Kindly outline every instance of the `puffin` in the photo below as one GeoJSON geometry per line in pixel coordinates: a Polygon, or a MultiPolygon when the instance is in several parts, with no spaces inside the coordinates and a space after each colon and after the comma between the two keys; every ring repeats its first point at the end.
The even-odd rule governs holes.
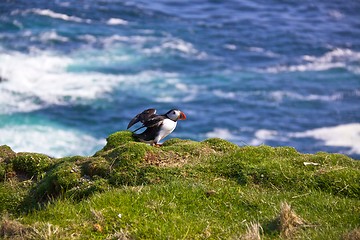
{"type": "Polygon", "coordinates": [[[137,138],[142,142],[148,143],[153,146],[161,146],[160,141],[173,132],[177,125],[177,120],[186,120],[186,115],[181,111],[177,109],[170,109],[167,113],[160,115],[156,115],[156,109],[151,108],[143,111],[135,116],[128,124],[127,129],[128,129],[138,122],[142,122],[142,126],[133,131],[133,135],[137,138]],[[135,133],[135,132],[145,127],[147,127],[145,131],[139,134],[135,133]]]}

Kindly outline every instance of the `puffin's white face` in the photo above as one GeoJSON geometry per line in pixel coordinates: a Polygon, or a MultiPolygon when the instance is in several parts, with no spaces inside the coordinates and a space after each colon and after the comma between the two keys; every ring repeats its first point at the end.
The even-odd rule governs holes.
{"type": "Polygon", "coordinates": [[[176,109],[173,109],[171,110],[166,114],[168,118],[174,121],[180,120],[184,120],[186,119],[186,115],[182,112],[181,111],[176,109]]]}

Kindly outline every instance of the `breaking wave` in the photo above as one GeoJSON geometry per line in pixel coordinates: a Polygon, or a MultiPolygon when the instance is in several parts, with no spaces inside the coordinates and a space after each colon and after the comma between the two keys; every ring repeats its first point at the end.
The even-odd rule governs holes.
{"type": "Polygon", "coordinates": [[[289,72],[294,72],[299,71],[297,72],[314,71],[324,71],[336,68],[343,68],[347,70],[356,74],[360,74],[360,67],[358,63],[360,60],[360,52],[357,52],[350,49],[345,49],[337,48],[319,57],[315,56],[307,55],[302,56],[302,60],[304,63],[297,65],[291,65],[289,66],[283,65],[271,67],[266,68],[266,72],[272,73],[289,72]]]}
{"type": "Polygon", "coordinates": [[[91,73],[78,73],[68,72],[67,68],[74,64],[74,59],[66,56],[59,56],[45,51],[40,54],[30,55],[14,52],[9,53],[0,53],[0,62],[4,63],[0,67],[0,75],[7,80],[0,85],[0,105],[2,106],[0,110],[2,113],[21,112],[27,112],[39,109],[48,105],[62,105],[96,98],[111,90],[118,82],[123,80],[122,78],[111,74],[91,73]]]}
{"type": "Polygon", "coordinates": [[[328,127],[324,127],[296,133],[289,134],[290,137],[299,138],[308,138],[308,137],[323,141],[324,145],[328,146],[349,148],[349,150],[345,152],[348,154],[360,154],[360,123],[350,123],[348,124],[344,124],[336,126],[328,127]]]}
{"type": "Polygon", "coordinates": [[[309,130],[302,132],[283,132],[274,130],[264,129],[260,129],[254,132],[254,137],[250,143],[252,145],[256,145],[265,144],[266,142],[274,140],[278,142],[281,141],[286,142],[293,141],[297,139],[308,138],[312,138],[321,141],[325,146],[346,148],[349,150],[339,149],[339,153],[350,154],[360,154],[360,123],[350,123],[336,126],[318,128],[309,130]]]}
{"type": "Polygon", "coordinates": [[[74,129],[64,129],[57,126],[31,125],[17,125],[15,126],[7,126],[0,128],[1,144],[5,144],[11,147],[14,151],[19,152],[23,151],[44,153],[53,157],[61,157],[73,155],[74,153],[87,156],[92,155],[106,143],[105,139],[97,139],[87,134],[78,131],[74,129]]]}

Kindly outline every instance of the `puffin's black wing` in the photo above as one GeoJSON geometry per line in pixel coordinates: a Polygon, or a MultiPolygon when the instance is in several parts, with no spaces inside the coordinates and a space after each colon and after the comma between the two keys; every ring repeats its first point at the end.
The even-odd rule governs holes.
{"type": "Polygon", "coordinates": [[[156,113],[156,109],[149,109],[145,110],[141,113],[137,114],[129,123],[127,127],[127,129],[128,129],[135,124],[139,122],[143,123],[143,125],[145,125],[144,123],[148,121],[148,120],[153,118],[157,116],[156,113]]]}
{"type": "Polygon", "coordinates": [[[148,128],[153,127],[159,126],[166,117],[162,115],[153,115],[152,117],[143,122],[143,126],[148,128]]]}
{"type": "Polygon", "coordinates": [[[162,115],[152,115],[154,116],[150,118],[143,122],[142,126],[133,131],[134,132],[135,132],[142,128],[147,127],[147,130],[151,128],[151,129],[156,128],[161,125],[166,117],[162,115]]]}

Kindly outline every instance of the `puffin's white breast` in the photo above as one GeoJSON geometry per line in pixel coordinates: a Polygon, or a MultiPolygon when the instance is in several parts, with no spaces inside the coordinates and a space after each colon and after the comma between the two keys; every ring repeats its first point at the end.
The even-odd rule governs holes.
{"type": "Polygon", "coordinates": [[[158,136],[156,137],[154,142],[157,143],[162,139],[169,135],[176,127],[177,123],[169,119],[164,119],[161,128],[160,126],[160,130],[158,136]]]}

